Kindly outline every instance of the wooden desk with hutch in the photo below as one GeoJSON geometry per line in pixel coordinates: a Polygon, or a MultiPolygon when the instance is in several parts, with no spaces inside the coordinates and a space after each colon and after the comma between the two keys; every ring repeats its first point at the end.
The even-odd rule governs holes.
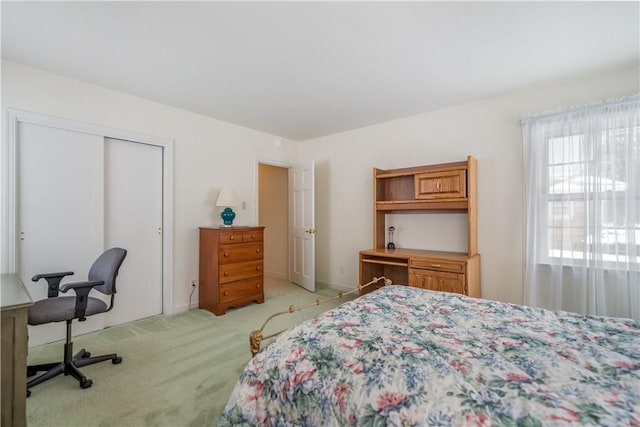
{"type": "Polygon", "coordinates": [[[388,170],[373,169],[374,190],[374,248],[359,252],[360,269],[360,284],[368,283],[373,277],[385,276],[395,283],[439,291],[453,292],[480,298],[480,256],[477,252],[477,201],[476,160],[469,155],[467,161],[388,170]],[[436,213],[467,213],[468,252],[450,252],[431,250],[397,248],[388,250],[385,245],[385,214],[408,213],[413,212],[436,213]]]}

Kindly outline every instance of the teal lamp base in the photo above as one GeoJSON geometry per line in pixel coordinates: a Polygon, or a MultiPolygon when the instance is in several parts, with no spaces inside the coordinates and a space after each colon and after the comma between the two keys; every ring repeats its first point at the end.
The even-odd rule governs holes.
{"type": "Polygon", "coordinates": [[[227,206],[221,214],[221,216],[223,220],[223,225],[228,227],[231,226],[236,215],[231,208],[228,207],[227,206]]]}

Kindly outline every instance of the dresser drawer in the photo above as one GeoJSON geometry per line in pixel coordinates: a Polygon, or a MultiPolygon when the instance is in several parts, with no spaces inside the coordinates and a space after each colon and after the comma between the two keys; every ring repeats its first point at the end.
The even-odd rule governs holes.
{"type": "Polygon", "coordinates": [[[262,276],[263,272],[263,260],[253,261],[222,265],[220,266],[219,275],[219,283],[227,283],[243,279],[262,276]]]}
{"type": "Polygon", "coordinates": [[[263,240],[263,232],[260,228],[260,230],[248,231],[243,231],[242,235],[242,239],[244,243],[251,242],[262,242],[263,240]]]}
{"type": "Polygon", "coordinates": [[[228,284],[224,284],[220,286],[220,303],[223,303],[257,294],[262,294],[263,290],[263,277],[255,277],[257,278],[248,279],[228,284]]]}
{"type": "Polygon", "coordinates": [[[256,243],[247,243],[227,245],[221,245],[219,253],[219,264],[225,264],[234,263],[243,261],[263,259],[263,242],[258,242],[256,243]]]}
{"type": "Polygon", "coordinates": [[[416,259],[410,259],[410,268],[425,269],[440,271],[448,271],[460,273],[465,273],[465,263],[448,260],[424,258],[420,258],[416,259]]]}
{"type": "Polygon", "coordinates": [[[229,230],[227,231],[221,231],[219,234],[219,238],[220,244],[239,243],[243,243],[243,232],[239,230],[229,230]]]}

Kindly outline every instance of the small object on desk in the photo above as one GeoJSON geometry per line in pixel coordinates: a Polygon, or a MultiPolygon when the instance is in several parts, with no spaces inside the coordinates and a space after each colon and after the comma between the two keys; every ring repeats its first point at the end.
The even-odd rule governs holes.
{"type": "Polygon", "coordinates": [[[390,226],[388,230],[389,230],[389,241],[387,245],[387,249],[395,249],[395,245],[393,241],[393,237],[395,229],[393,226],[390,226]]]}

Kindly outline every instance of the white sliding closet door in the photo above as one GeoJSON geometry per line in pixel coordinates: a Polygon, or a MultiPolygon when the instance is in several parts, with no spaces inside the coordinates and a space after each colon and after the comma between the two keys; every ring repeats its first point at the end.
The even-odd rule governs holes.
{"type": "MultiPolygon", "coordinates": [[[[103,251],[104,173],[103,166],[104,146],[103,137],[21,122],[18,129],[17,159],[18,197],[18,270],[33,299],[37,300],[47,298],[47,288],[45,280],[35,283],[30,280],[35,274],[65,271],[75,271],[74,276],[66,277],[64,282],[86,280],[89,267],[103,251]]],[[[63,323],[29,327],[30,346],[63,339],[66,331],[63,323]]],[[[74,324],[75,335],[103,328],[103,315],[89,317],[87,321],[74,324]]]]}
{"type": "MultiPolygon", "coordinates": [[[[75,275],[63,279],[63,283],[86,280],[91,265],[104,250],[116,246],[124,248],[129,252],[118,275],[114,309],[107,313],[89,317],[86,322],[74,322],[73,334],[78,335],[129,321],[163,313],[163,164],[164,148],[160,146],[108,138],[104,136],[20,121],[17,126],[16,154],[17,204],[17,270],[34,300],[47,298],[46,282],[32,283],[31,276],[40,273],[74,271],[75,275]]],[[[64,339],[66,330],[63,323],[29,327],[29,345],[32,346],[64,339]]],[[[109,302],[110,298],[95,291],[90,294],[109,302]]]]}
{"type": "Polygon", "coordinates": [[[124,247],[128,252],[116,282],[117,293],[113,310],[106,314],[105,327],[162,313],[162,203],[163,147],[107,138],[104,145],[105,161],[105,247],[124,247]]]}

